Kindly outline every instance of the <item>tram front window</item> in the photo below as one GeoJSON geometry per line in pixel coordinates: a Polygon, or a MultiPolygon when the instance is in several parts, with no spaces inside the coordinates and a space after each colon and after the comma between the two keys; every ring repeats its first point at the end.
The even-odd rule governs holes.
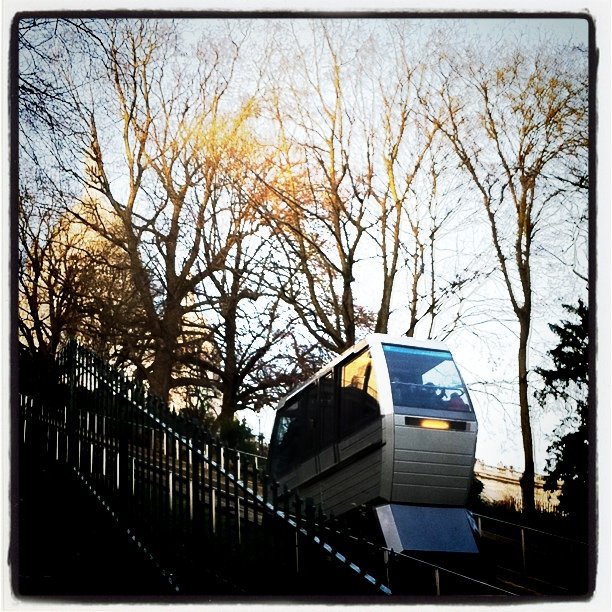
{"type": "Polygon", "coordinates": [[[433,409],[467,411],[471,409],[470,402],[464,385],[449,351],[425,349],[395,345],[382,344],[387,363],[394,405],[399,406],[421,407],[433,409]]]}

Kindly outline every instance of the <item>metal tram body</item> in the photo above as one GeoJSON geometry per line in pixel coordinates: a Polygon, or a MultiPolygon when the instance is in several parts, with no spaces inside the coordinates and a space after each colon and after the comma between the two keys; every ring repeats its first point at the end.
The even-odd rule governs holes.
{"type": "Polygon", "coordinates": [[[373,334],[345,352],[284,398],[278,405],[269,454],[268,469],[273,479],[322,508],[325,513],[337,516],[364,505],[373,507],[388,546],[394,550],[466,552],[478,552],[473,531],[473,523],[465,506],[472,481],[477,433],[477,422],[466,387],[447,347],[443,343],[373,334]]]}

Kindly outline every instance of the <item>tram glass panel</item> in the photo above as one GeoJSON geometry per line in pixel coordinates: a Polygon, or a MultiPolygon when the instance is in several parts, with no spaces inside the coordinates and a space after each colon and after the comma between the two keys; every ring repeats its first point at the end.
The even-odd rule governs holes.
{"type": "Polygon", "coordinates": [[[337,438],[336,432],[337,428],[337,412],[335,408],[335,384],[333,372],[329,372],[319,380],[319,403],[321,412],[320,419],[321,426],[320,430],[320,441],[321,449],[325,449],[333,444],[337,438]]]}
{"type": "Polygon", "coordinates": [[[278,477],[295,470],[300,463],[313,456],[315,452],[315,431],[314,424],[317,407],[317,387],[312,385],[293,399],[280,410],[272,440],[273,450],[271,454],[272,462],[270,469],[273,476],[278,477]]]}
{"type": "Polygon", "coordinates": [[[472,409],[464,384],[449,351],[436,350],[388,344],[382,344],[388,368],[394,406],[399,406],[468,412],[472,409]]]}
{"type": "Polygon", "coordinates": [[[369,351],[365,351],[349,362],[343,365],[341,371],[340,400],[340,436],[345,437],[360,429],[377,418],[380,414],[378,399],[378,391],[376,379],[373,369],[371,356],[369,351]]]}

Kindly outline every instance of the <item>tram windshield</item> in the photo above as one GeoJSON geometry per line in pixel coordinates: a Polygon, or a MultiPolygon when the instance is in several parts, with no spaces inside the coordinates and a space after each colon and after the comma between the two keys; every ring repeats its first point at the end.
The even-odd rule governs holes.
{"type": "Polygon", "coordinates": [[[446,410],[470,411],[471,407],[467,392],[450,352],[441,350],[435,350],[387,344],[382,344],[388,368],[394,405],[446,410]]]}

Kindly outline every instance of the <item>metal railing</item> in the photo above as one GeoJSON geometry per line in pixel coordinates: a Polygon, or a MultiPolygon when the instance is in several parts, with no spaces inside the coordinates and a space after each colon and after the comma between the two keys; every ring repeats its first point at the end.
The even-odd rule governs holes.
{"type": "Polygon", "coordinates": [[[172,583],[177,592],[206,594],[206,580],[224,581],[230,593],[288,594],[389,594],[388,587],[363,568],[357,559],[342,552],[337,541],[332,545],[324,539],[323,518],[294,495],[289,495],[266,477],[258,457],[223,446],[198,423],[170,410],[163,402],[147,393],[141,384],[127,379],[86,349],[71,341],[54,361],[41,365],[25,351],[20,356],[20,452],[67,465],[146,554],[157,563],[165,579],[172,583]]]}
{"type": "Polygon", "coordinates": [[[516,596],[516,592],[496,583],[495,575],[488,566],[484,572],[478,555],[461,555],[453,559],[447,555],[429,555],[429,559],[405,552],[397,552],[379,544],[372,533],[363,532],[358,520],[332,517],[325,524],[325,538],[330,542],[341,541],[344,550],[361,559],[379,576],[384,576],[384,581],[394,595],[417,596],[447,596],[451,595],[474,596],[516,596]]]}
{"type": "Polygon", "coordinates": [[[588,560],[589,548],[586,542],[561,536],[473,512],[481,538],[483,551],[492,550],[497,564],[501,567],[515,572],[523,576],[543,582],[555,587],[561,592],[584,593],[588,590],[588,560]]]}

